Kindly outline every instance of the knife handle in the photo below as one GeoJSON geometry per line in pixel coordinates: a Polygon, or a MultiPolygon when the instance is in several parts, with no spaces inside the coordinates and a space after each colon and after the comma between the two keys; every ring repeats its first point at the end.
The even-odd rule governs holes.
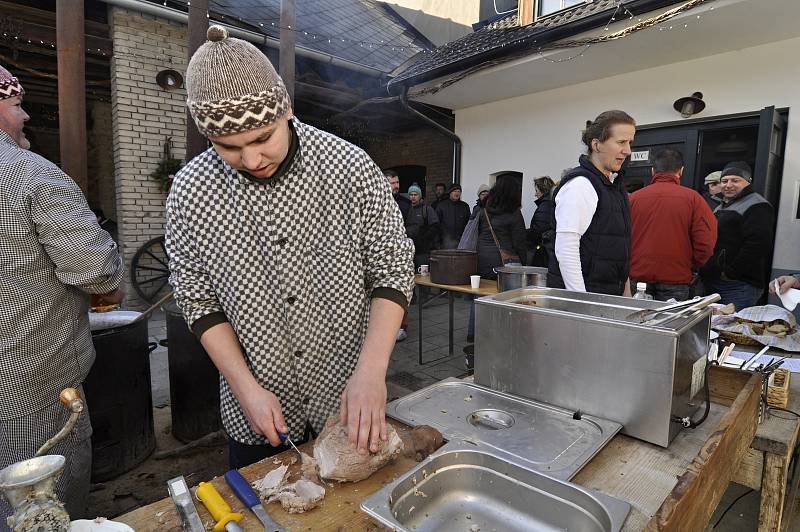
{"type": "Polygon", "coordinates": [[[203,503],[216,522],[213,530],[216,532],[221,532],[230,521],[238,522],[243,518],[242,514],[233,512],[228,504],[222,497],[212,484],[204,482],[200,482],[196,492],[197,496],[203,503]]]}
{"type": "Polygon", "coordinates": [[[240,500],[244,503],[247,508],[251,508],[262,503],[247,480],[242,476],[238,470],[233,469],[224,474],[224,478],[232,490],[240,500]]]}

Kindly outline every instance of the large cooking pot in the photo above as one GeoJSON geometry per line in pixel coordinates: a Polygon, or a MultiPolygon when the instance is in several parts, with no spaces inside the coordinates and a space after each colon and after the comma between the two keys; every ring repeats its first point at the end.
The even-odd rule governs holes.
{"type": "Polygon", "coordinates": [[[166,316],[168,347],[171,416],[172,422],[172,434],[179,440],[185,442],[196,440],[221,428],[220,413],[219,372],[196,337],[188,327],[177,304],[173,301],[163,306],[166,316]]]}
{"type": "Polygon", "coordinates": [[[470,284],[470,276],[477,273],[477,252],[469,250],[450,249],[446,250],[437,250],[431,251],[429,259],[429,265],[431,282],[438,284],[451,285],[465,285],[470,284]]]}
{"type": "Polygon", "coordinates": [[[501,292],[532,286],[546,287],[548,269],[542,267],[505,265],[505,266],[493,268],[497,276],[497,283],[498,291],[501,292]]]}
{"type": "Polygon", "coordinates": [[[117,311],[89,315],[93,342],[97,357],[83,385],[93,430],[92,439],[92,482],[100,482],[114,478],[132,469],[146,459],[155,449],[155,436],[153,420],[149,353],[158,345],[149,341],[147,320],[131,323],[140,313],[131,311],[117,311]]]}

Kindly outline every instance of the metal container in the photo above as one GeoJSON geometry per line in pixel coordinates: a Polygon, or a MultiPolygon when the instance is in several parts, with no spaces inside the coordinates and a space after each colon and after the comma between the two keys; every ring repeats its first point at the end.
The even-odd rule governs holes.
{"type": "Polygon", "coordinates": [[[438,284],[455,285],[461,285],[470,284],[470,276],[477,273],[477,252],[469,250],[449,249],[451,250],[435,250],[430,252],[429,262],[431,282],[438,284]]]}
{"type": "MultiPolygon", "coordinates": [[[[83,385],[92,427],[92,482],[100,482],[114,478],[132,469],[142,462],[154,451],[156,445],[153,418],[149,353],[156,348],[157,344],[149,342],[147,319],[134,323],[124,315],[119,325],[92,331],[92,339],[97,357],[83,385]]],[[[103,321],[108,322],[112,313],[108,313],[103,321]]]]}
{"type": "Polygon", "coordinates": [[[531,286],[542,287],[546,287],[548,268],[528,266],[519,266],[507,265],[493,269],[497,276],[497,280],[498,292],[502,292],[531,286]]]}
{"type": "Polygon", "coordinates": [[[703,309],[660,326],[633,323],[626,318],[638,309],[663,307],[662,302],[548,288],[525,288],[476,299],[475,382],[491,388],[619,422],[625,434],[666,447],[681,429],[681,424],[672,420],[693,415],[703,403],[703,384],[710,323],[710,309],[703,309]]]}
{"type": "Polygon", "coordinates": [[[496,391],[486,387],[457,379],[447,379],[389,403],[386,412],[390,416],[412,426],[429,425],[440,431],[446,440],[463,439],[499,450],[513,457],[516,462],[556,478],[569,480],[622,428],[618,423],[588,415],[575,419],[573,412],[524,398],[496,391]]]}
{"type": "Polygon", "coordinates": [[[621,527],[631,507],[628,503],[542,474],[518,464],[500,451],[461,441],[454,441],[447,444],[411,471],[366,499],[361,506],[363,511],[393,530],[423,532],[471,531],[545,531],[617,532],[621,527]]]}
{"type": "Polygon", "coordinates": [[[219,383],[219,372],[197,338],[188,327],[177,304],[173,301],[163,306],[166,316],[166,326],[167,332],[172,433],[179,441],[186,442],[196,440],[207,434],[221,429],[219,383]]]}

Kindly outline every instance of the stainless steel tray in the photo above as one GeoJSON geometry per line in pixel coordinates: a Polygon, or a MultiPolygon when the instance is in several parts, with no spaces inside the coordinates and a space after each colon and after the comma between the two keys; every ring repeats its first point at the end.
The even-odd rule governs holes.
{"type": "Polygon", "coordinates": [[[501,392],[476,384],[456,379],[447,379],[387,404],[387,415],[413,426],[430,425],[441,432],[446,440],[465,440],[486,445],[514,457],[531,468],[556,478],[569,480],[622,428],[620,424],[590,415],[575,416],[573,411],[501,392]]]}
{"type": "Polygon", "coordinates": [[[363,501],[361,509],[383,524],[395,530],[423,532],[470,531],[545,531],[615,532],[620,530],[630,509],[629,504],[597,492],[544,475],[515,462],[513,457],[484,446],[452,440],[408,473],[363,501]]]}

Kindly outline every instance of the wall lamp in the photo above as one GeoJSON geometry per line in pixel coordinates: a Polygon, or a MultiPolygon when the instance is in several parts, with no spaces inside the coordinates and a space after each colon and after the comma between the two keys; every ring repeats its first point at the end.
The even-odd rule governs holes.
{"type": "Polygon", "coordinates": [[[674,109],[679,112],[683,118],[688,118],[695,114],[702,112],[706,105],[702,98],[703,98],[703,94],[700,92],[695,92],[690,96],[680,98],[675,101],[673,105],[674,109]]]}
{"type": "Polygon", "coordinates": [[[184,80],[180,73],[171,69],[166,69],[159,72],[156,77],[156,83],[162,88],[168,91],[178,90],[183,87],[184,80]]]}

